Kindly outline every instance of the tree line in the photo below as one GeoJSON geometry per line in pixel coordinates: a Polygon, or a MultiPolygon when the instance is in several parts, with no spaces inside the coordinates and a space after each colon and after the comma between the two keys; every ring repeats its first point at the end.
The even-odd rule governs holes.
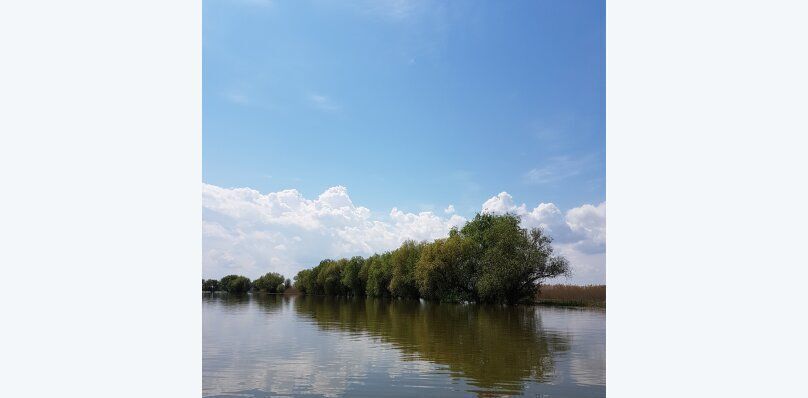
{"type": "Polygon", "coordinates": [[[553,256],[552,239],[539,228],[527,229],[520,227],[520,218],[513,214],[478,214],[459,229],[453,227],[448,237],[430,242],[406,241],[397,249],[365,258],[357,256],[349,259],[323,260],[315,267],[300,271],[294,278],[294,285],[301,293],[318,295],[392,297],[454,302],[506,303],[511,304],[532,301],[544,279],[570,273],[569,262],[562,256],[553,256]]]}
{"type": "Polygon", "coordinates": [[[202,280],[202,290],[208,292],[224,291],[229,293],[242,294],[251,291],[273,293],[283,293],[287,288],[291,287],[291,279],[285,279],[283,275],[274,272],[270,272],[253,281],[244,276],[238,275],[228,275],[219,280],[213,279],[202,280]]]}

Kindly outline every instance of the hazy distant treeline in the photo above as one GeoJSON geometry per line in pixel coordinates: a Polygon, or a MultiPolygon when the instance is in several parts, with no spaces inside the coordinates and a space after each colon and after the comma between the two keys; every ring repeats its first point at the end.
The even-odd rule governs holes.
{"type": "Polygon", "coordinates": [[[202,280],[202,290],[207,292],[224,291],[231,293],[245,293],[249,291],[255,291],[273,293],[282,293],[291,286],[291,280],[285,279],[283,275],[274,272],[270,272],[253,281],[246,277],[239,275],[229,275],[224,277],[220,280],[212,279],[202,280]]]}
{"type": "Polygon", "coordinates": [[[294,285],[301,293],[348,296],[362,296],[416,298],[444,301],[464,301],[494,303],[515,303],[533,300],[543,279],[569,273],[569,263],[564,257],[554,256],[550,237],[537,228],[529,230],[520,227],[520,218],[512,214],[501,215],[477,214],[474,219],[468,222],[460,229],[452,229],[448,237],[430,242],[405,241],[398,249],[364,258],[360,257],[335,260],[323,260],[314,268],[301,271],[294,277],[294,285]]]}

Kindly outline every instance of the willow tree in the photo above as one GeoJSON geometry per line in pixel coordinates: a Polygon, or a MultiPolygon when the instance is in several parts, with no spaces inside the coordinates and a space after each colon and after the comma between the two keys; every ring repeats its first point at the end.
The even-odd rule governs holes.
{"type": "Polygon", "coordinates": [[[208,280],[203,280],[202,285],[202,290],[205,291],[213,293],[214,292],[218,290],[219,290],[219,281],[214,279],[206,279],[208,280]]]}
{"type": "Polygon", "coordinates": [[[356,296],[362,296],[365,294],[366,274],[363,276],[361,272],[365,261],[361,256],[356,256],[348,260],[347,259],[343,265],[341,275],[341,283],[344,290],[347,295],[356,296]]]}
{"type": "Polygon", "coordinates": [[[373,255],[364,260],[360,257],[336,260],[323,260],[313,269],[301,271],[295,278],[295,285],[302,293],[334,295],[365,295],[381,297],[421,298],[444,301],[466,301],[510,304],[532,301],[543,280],[569,273],[569,262],[563,257],[554,255],[550,237],[539,228],[527,229],[520,227],[520,218],[513,214],[498,215],[490,214],[477,214],[474,219],[466,223],[461,230],[452,229],[448,237],[430,243],[407,241],[394,251],[373,255]]]}
{"type": "Polygon", "coordinates": [[[227,275],[220,280],[219,287],[223,290],[229,293],[240,294],[248,292],[251,288],[252,284],[249,278],[243,276],[237,275],[227,275]]]}
{"type": "Polygon", "coordinates": [[[309,269],[305,269],[298,272],[294,277],[294,282],[293,286],[300,292],[304,294],[312,294],[314,293],[311,288],[313,277],[313,270],[309,269]]]}
{"type": "MultiPolygon", "coordinates": [[[[277,293],[278,291],[277,287],[280,285],[283,285],[284,280],[284,276],[278,273],[271,272],[264,275],[253,281],[253,285],[256,290],[264,292],[273,293],[277,293]]],[[[281,293],[283,290],[281,288],[281,293]]]]}
{"type": "Polygon", "coordinates": [[[460,230],[460,234],[471,241],[469,247],[470,253],[466,254],[472,263],[469,283],[473,285],[477,301],[484,302],[506,303],[510,304],[532,300],[542,280],[570,273],[569,262],[563,256],[555,256],[551,245],[552,239],[539,228],[526,229],[520,227],[520,218],[513,214],[498,215],[488,214],[478,214],[460,230]]]}
{"type": "Polygon", "coordinates": [[[419,293],[415,278],[415,268],[421,254],[421,251],[424,245],[411,240],[407,240],[397,249],[391,252],[391,278],[389,284],[389,289],[392,296],[404,298],[419,298],[419,293]]]}
{"type": "Polygon", "coordinates": [[[391,259],[392,255],[389,251],[380,255],[377,254],[370,257],[366,260],[367,272],[366,294],[370,296],[379,297],[390,297],[389,285],[392,278],[392,266],[391,259]]]}
{"type": "Polygon", "coordinates": [[[448,238],[436,240],[432,243],[424,245],[415,270],[415,278],[420,296],[426,299],[451,302],[466,301],[477,301],[473,280],[474,266],[471,256],[472,240],[461,235],[457,229],[452,229],[448,238]]]}

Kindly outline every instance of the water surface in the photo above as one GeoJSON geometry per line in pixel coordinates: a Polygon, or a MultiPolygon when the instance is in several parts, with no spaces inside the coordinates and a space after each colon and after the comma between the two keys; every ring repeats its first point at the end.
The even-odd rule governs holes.
{"type": "Polygon", "coordinates": [[[521,306],[493,306],[469,304],[447,304],[405,300],[358,299],[306,296],[252,295],[236,297],[216,294],[203,296],[203,397],[259,397],[282,396],[320,397],[355,396],[470,396],[605,397],[605,311],[600,310],[521,306]]]}

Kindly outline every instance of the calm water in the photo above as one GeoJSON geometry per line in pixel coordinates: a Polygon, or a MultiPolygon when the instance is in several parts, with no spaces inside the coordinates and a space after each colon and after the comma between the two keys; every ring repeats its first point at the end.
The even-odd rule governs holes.
{"type": "Polygon", "coordinates": [[[254,397],[287,396],[323,397],[350,396],[496,396],[523,395],[533,397],[605,397],[605,311],[525,306],[515,307],[428,303],[415,301],[337,298],[301,296],[252,295],[240,298],[204,295],[203,303],[203,397],[254,397]]]}

